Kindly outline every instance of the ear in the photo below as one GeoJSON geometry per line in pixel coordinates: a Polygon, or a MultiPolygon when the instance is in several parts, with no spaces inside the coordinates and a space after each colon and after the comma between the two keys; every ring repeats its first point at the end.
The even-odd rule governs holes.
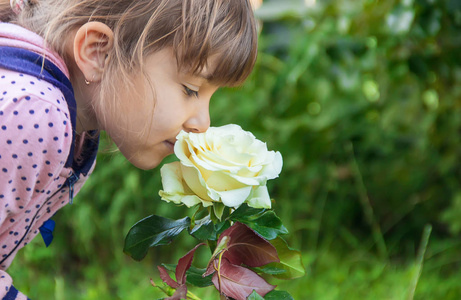
{"type": "Polygon", "coordinates": [[[74,38],[73,49],[75,62],[87,80],[91,82],[96,82],[101,80],[105,65],[108,52],[113,48],[113,31],[106,25],[100,22],[88,22],[78,29],[74,38]]]}

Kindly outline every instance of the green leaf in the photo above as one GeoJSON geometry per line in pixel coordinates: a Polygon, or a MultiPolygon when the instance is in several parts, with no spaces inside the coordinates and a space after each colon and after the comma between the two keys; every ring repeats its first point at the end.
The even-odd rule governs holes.
{"type": "Polygon", "coordinates": [[[207,216],[201,219],[196,221],[196,223],[194,227],[190,232],[191,235],[200,240],[217,240],[215,226],[211,219],[209,215],[207,215],[207,216]]]}
{"type": "Polygon", "coordinates": [[[386,23],[391,33],[397,35],[401,35],[409,32],[415,17],[415,11],[410,7],[406,7],[402,5],[397,5],[391,12],[387,17],[386,23]]]}
{"type": "Polygon", "coordinates": [[[213,210],[215,215],[218,219],[220,222],[222,217],[223,216],[224,210],[227,207],[224,204],[215,202],[214,204],[213,202],[213,210]]]}
{"type": "Polygon", "coordinates": [[[274,290],[265,295],[264,299],[267,300],[294,300],[294,299],[288,292],[284,291],[278,291],[274,290]]]}
{"type": "Polygon", "coordinates": [[[131,256],[134,259],[138,261],[142,260],[146,255],[150,247],[168,244],[185,229],[190,226],[190,218],[186,217],[178,220],[174,220],[154,215],[152,215],[136,223],[130,230],[125,238],[124,253],[131,256]]]}
{"type": "Polygon", "coordinates": [[[194,227],[190,232],[191,235],[198,239],[202,241],[215,241],[218,239],[218,235],[228,228],[230,227],[230,222],[225,220],[215,225],[208,214],[207,216],[201,219],[196,221],[196,225],[194,227]]]}
{"type": "Polygon", "coordinates": [[[255,292],[257,291],[253,290],[252,294],[247,297],[247,300],[264,300],[263,296],[262,298],[258,293],[255,292]]]}
{"type": "Polygon", "coordinates": [[[210,206],[206,208],[208,208],[209,215],[211,219],[215,224],[221,221],[215,213],[214,206],[210,206]]]}
{"type": "MultiPolygon", "coordinates": [[[[206,269],[204,268],[197,268],[192,266],[187,270],[186,275],[186,281],[187,283],[195,286],[201,288],[213,285],[212,280],[212,275],[210,275],[205,277],[201,276],[205,273],[206,269]]],[[[162,264],[166,269],[172,272],[175,272],[176,268],[176,264],[162,264]]]]}
{"type": "Polygon", "coordinates": [[[220,238],[219,242],[216,247],[214,251],[211,259],[213,259],[228,247],[228,242],[229,244],[230,239],[228,236],[224,236],[220,238]]]}
{"type": "Polygon", "coordinates": [[[269,267],[265,266],[263,267],[253,268],[256,272],[261,273],[262,273],[270,275],[277,275],[288,272],[287,271],[287,270],[274,267],[269,267]]]}
{"type": "Polygon", "coordinates": [[[230,221],[226,220],[224,221],[219,223],[215,225],[216,232],[217,236],[218,236],[227,229],[231,227],[231,225],[230,221]]]}
{"type": "Polygon", "coordinates": [[[205,273],[206,269],[205,268],[201,269],[201,268],[192,267],[186,272],[187,276],[186,279],[187,283],[188,283],[201,288],[213,285],[212,280],[212,276],[214,275],[210,275],[205,277],[201,276],[205,273]]]}
{"type": "Polygon", "coordinates": [[[278,263],[271,263],[264,266],[267,268],[272,268],[284,270],[287,272],[276,274],[271,275],[275,277],[281,279],[292,279],[301,277],[305,275],[305,269],[302,262],[302,257],[300,252],[289,248],[285,241],[281,237],[270,241],[276,249],[279,256],[280,262],[278,263]]]}
{"type": "Polygon", "coordinates": [[[229,217],[230,220],[243,223],[247,225],[263,237],[268,240],[273,240],[279,235],[289,233],[282,223],[281,219],[271,210],[267,211],[264,209],[257,209],[249,207],[246,205],[241,205],[237,210],[232,213],[229,217]]]}
{"type": "Polygon", "coordinates": [[[260,215],[266,211],[266,209],[260,208],[254,208],[250,207],[246,204],[242,204],[241,206],[232,213],[230,217],[240,218],[244,217],[248,217],[255,216],[255,217],[260,215]]]}

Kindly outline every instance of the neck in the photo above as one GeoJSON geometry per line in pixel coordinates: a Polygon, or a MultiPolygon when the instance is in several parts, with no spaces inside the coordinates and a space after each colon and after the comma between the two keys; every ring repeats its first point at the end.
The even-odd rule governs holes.
{"type": "Polygon", "coordinates": [[[93,97],[97,92],[97,87],[98,83],[90,83],[88,86],[85,82],[85,78],[81,75],[79,77],[78,71],[77,75],[71,76],[71,80],[74,90],[75,99],[77,104],[77,120],[76,129],[79,134],[86,131],[96,130],[100,130],[97,120],[92,102],[93,101],[93,97]]]}
{"type": "Polygon", "coordinates": [[[70,80],[72,85],[77,106],[77,111],[76,130],[78,134],[80,134],[86,131],[99,130],[99,124],[97,121],[93,103],[94,97],[97,93],[98,83],[90,83],[88,86],[85,82],[85,78],[75,61],[75,58],[73,52],[73,43],[75,32],[72,32],[69,39],[67,40],[66,49],[66,53],[68,53],[68,57],[67,61],[69,62],[67,66],[70,74],[70,80]]]}

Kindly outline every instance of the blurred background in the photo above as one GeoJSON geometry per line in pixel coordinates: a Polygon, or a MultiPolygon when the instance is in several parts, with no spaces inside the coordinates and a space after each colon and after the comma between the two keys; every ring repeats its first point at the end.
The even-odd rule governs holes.
{"type": "MultiPolygon", "coordinates": [[[[236,123],[268,143],[268,149],[280,151],[284,158],[284,168],[279,178],[268,183],[270,192],[276,203],[274,208],[290,232],[286,239],[291,247],[301,250],[307,276],[287,282],[276,282],[280,289],[288,290],[295,299],[461,299],[461,171],[459,163],[461,156],[461,0],[267,0],[255,2],[261,30],[258,62],[251,77],[242,88],[220,90],[214,97],[211,106],[212,126],[236,123]]],[[[178,219],[192,212],[160,200],[157,192],[161,189],[159,169],[146,172],[134,168],[118,153],[110,150],[110,143],[104,138],[96,170],[83,190],[74,201],[55,216],[57,226],[53,243],[47,249],[39,237],[21,251],[10,269],[16,286],[34,299],[158,299],[161,295],[149,283],[150,277],[159,282],[156,266],[161,263],[173,263],[197,243],[186,234],[170,245],[152,249],[145,260],[137,263],[122,253],[125,235],[134,223],[152,213],[178,219]]],[[[204,299],[217,299],[216,294],[206,290],[196,291],[204,299]]]]}

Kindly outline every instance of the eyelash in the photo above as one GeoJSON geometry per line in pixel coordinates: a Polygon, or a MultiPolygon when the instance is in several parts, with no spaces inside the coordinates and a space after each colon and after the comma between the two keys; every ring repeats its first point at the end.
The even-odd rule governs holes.
{"type": "Polygon", "coordinates": [[[194,96],[194,97],[198,98],[198,92],[191,89],[184,85],[183,86],[184,90],[186,95],[190,97],[194,96]]]}

